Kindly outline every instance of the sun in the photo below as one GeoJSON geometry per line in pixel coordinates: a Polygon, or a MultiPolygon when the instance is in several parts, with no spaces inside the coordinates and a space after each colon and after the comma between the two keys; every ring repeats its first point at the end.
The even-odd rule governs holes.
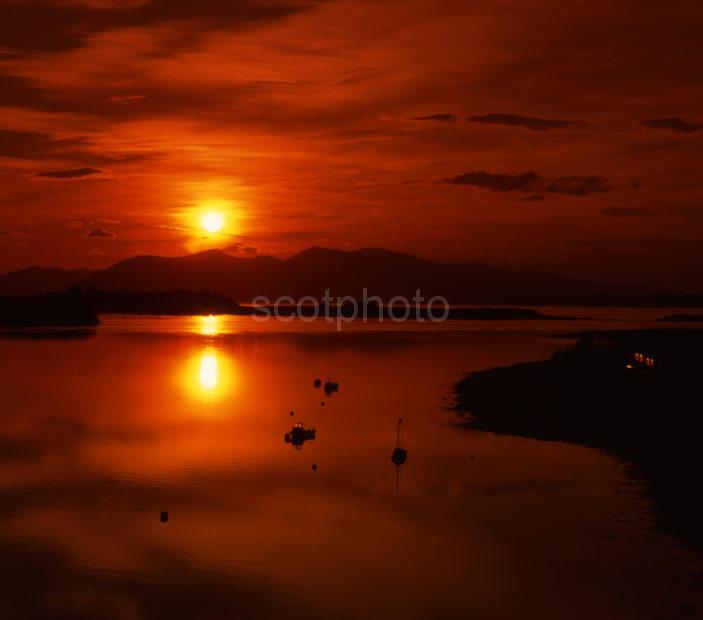
{"type": "Polygon", "coordinates": [[[207,211],[202,215],[200,223],[204,230],[210,233],[217,233],[223,228],[225,221],[224,214],[219,211],[207,211]]]}

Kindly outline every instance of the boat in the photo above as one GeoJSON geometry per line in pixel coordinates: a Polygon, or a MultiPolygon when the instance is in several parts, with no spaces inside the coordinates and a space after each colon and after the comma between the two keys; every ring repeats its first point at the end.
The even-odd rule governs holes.
{"type": "Polygon", "coordinates": [[[392,452],[391,461],[395,465],[396,473],[396,494],[399,494],[399,484],[403,474],[403,466],[407,460],[408,455],[408,451],[402,447],[402,435],[401,431],[402,425],[402,418],[398,420],[397,427],[397,431],[396,446],[392,452]]]}
{"type": "Polygon", "coordinates": [[[302,423],[295,423],[291,431],[285,434],[284,439],[285,443],[291,443],[295,448],[300,449],[306,441],[315,439],[316,433],[315,429],[311,428],[305,428],[302,423]]]}
{"type": "Polygon", "coordinates": [[[324,391],[327,396],[331,396],[334,393],[339,391],[339,383],[328,378],[325,382],[324,387],[324,391]]]}

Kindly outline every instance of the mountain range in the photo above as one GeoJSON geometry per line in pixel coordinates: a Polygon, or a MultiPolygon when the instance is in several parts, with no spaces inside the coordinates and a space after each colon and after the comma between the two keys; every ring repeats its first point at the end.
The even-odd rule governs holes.
{"type": "Polygon", "coordinates": [[[407,254],[376,248],[348,251],[311,247],[284,260],[268,256],[245,258],[231,255],[219,249],[180,257],[137,256],[121,261],[104,270],[42,268],[33,267],[0,275],[0,295],[26,295],[62,291],[74,286],[109,291],[128,290],[142,292],[185,290],[216,292],[246,304],[259,295],[273,300],[285,294],[297,300],[304,296],[322,297],[327,288],[333,296],[361,297],[365,288],[369,295],[378,295],[386,302],[398,295],[411,299],[418,288],[426,299],[439,294],[455,305],[468,304],[684,306],[703,306],[703,294],[650,290],[629,286],[597,283],[540,272],[495,268],[477,262],[441,263],[426,260],[407,254]]]}

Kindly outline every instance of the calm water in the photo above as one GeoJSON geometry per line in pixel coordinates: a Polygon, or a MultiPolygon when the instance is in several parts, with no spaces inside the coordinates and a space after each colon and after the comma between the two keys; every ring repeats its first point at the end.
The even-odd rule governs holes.
{"type": "Polygon", "coordinates": [[[255,324],[248,318],[107,318],[96,336],[79,339],[0,338],[2,425],[0,429],[0,617],[133,618],[676,618],[700,613],[699,559],[656,529],[648,502],[624,467],[602,453],[572,445],[495,436],[464,429],[445,408],[449,385],[468,371],[545,357],[570,341],[549,336],[586,327],[643,326],[662,311],[612,312],[600,314],[608,321],[550,324],[456,322],[422,329],[404,326],[347,326],[340,335],[327,325],[255,324]],[[404,418],[404,444],[410,454],[399,481],[391,459],[398,417],[404,418]],[[315,428],[318,436],[298,450],[282,439],[296,421],[315,428]],[[329,398],[313,387],[313,378],[330,376],[339,381],[341,390],[329,398]],[[160,512],[169,511],[168,523],[160,523],[160,512]]]}

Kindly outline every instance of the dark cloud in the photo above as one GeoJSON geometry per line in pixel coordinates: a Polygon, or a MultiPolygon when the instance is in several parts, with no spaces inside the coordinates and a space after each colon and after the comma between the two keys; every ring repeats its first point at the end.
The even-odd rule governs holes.
{"type": "Polygon", "coordinates": [[[426,121],[444,123],[454,123],[458,121],[458,117],[454,114],[442,113],[424,116],[412,117],[411,116],[410,120],[419,121],[426,121]]]}
{"type": "MultiPolygon", "coordinates": [[[[115,94],[113,89],[109,89],[103,85],[96,85],[95,89],[88,91],[60,92],[39,88],[29,80],[25,78],[6,74],[0,74],[0,91],[2,95],[2,105],[7,106],[17,106],[52,112],[72,112],[106,116],[128,117],[136,115],[139,110],[139,104],[147,97],[129,93],[123,94],[115,94]]],[[[165,88],[166,94],[171,93],[165,88]]]]}
{"type": "Polygon", "coordinates": [[[254,255],[258,253],[258,248],[251,246],[246,246],[240,242],[235,242],[223,248],[223,251],[230,253],[242,253],[250,256],[254,255]]]}
{"type": "Polygon", "coordinates": [[[497,173],[496,174],[483,171],[475,171],[443,179],[441,182],[454,185],[469,185],[486,188],[495,191],[503,192],[514,191],[532,192],[540,190],[541,177],[537,174],[533,172],[528,172],[516,175],[497,173]]]}
{"type": "MultiPolygon", "coordinates": [[[[93,166],[152,160],[157,159],[163,153],[153,152],[127,152],[116,154],[102,154],[96,151],[95,146],[89,139],[82,137],[56,139],[50,133],[21,131],[0,128],[0,157],[31,160],[36,162],[46,159],[59,159],[80,164],[91,164],[93,165],[68,170],[68,172],[82,172],[74,176],[85,176],[102,172],[93,166]]],[[[62,171],[50,171],[46,173],[40,173],[35,176],[53,178],[75,178],[71,176],[64,176],[62,171]]]]}
{"type": "Polygon", "coordinates": [[[235,242],[221,249],[225,252],[232,253],[236,253],[240,251],[243,245],[243,244],[239,242],[235,242]]]}
{"type": "Polygon", "coordinates": [[[635,177],[630,177],[628,181],[629,185],[632,189],[641,189],[644,185],[644,183],[642,179],[635,177]]]}
{"type": "Polygon", "coordinates": [[[484,171],[475,171],[443,179],[442,183],[454,185],[469,185],[488,189],[499,192],[523,192],[534,193],[545,192],[579,196],[595,192],[606,192],[612,187],[599,177],[574,175],[547,179],[532,171],[520,174],[491,173],[484,171]]]}
{"type": "MultiPolygon", "coordinates": [[[[220,103],[224,100],[239,99],[260,93],[262,89],[275,88],[272,81],[264,83],[254,81],[223,85],[214,85],[206,89],[185,89],[167,81],[147,81],[141,84],[138,92],[130,88],[123,91],[116,89],[109,81],[103,82],[96,81],[79,89],[53,89],[41,88],[32,79],[0,73],[0,91],[3,105],[30,108],[55,113],[66,112],[115,119],[158,117],[165,113],[200,111],[207,106],[220,103]]],[[[168,44],[162,42],[164,55],[171,51],[168,44]]],[[[6,63],[7,71],[12,70],[12,63],[6,63]]],[[[114,68],[118,74],[120,68],[114,68]]]]}
{"type": "Polygon", "coordinates": [[[72,179],[85,177],[101,173],[102,170],[90,167],[82,167],[82,168],[63,170],[43,172],[44,173],[38,173],[34,176],[56,179],[72,179]]]}
{"type": "Polygon", "coordinates": [[[665,237],[619,237],[615,238],[600,238],[576,240],[568,244],[577,247],[612,247],[621,248],[624,246],[639,246],[656,244],[658,245],[671,243],[677,241],[671,238],[665,237]]]}
{"type": "Polygon", "coordinates": [[[283,0],[272,2],[262,2],[258,0],[171,0],[153,0],[139,4],[115,4],[106,8],[87,4],[52,2],[48,0],[37,0],[33,2],[5,1],[1,2],[3,26],[0,30],[0,47],[21,51],[63,51],[81,46],[84,39],[89,35],[117,28],[146,26],[169,22],[179,22],[192,25],[193,32],[197,33],[207,29],[244,27],[252,23],[283,18],[304,11],[316,3],[312,0],[307,1],[283,0]]]}
{"type": "Polygon", "coordinates": [[[585,195],[590,193],[607,192],[613,187],[600,177],[572,175],[574,176],[566,176],[544,181],[541,191],[571,195],[585,195]]]}
{"type": "Polygon", "coordinates": [[[87,141],[80,139],[55,139],[50,134],[38,132],[29,132],[6,129],[0,129],[0,156],[14,158],[27,158],[32,159],[44,156],[73,151],[87,145],[87,141]]]}
{"type": "Polygon", "coordinates": [[[28,79],[4,74],[0,74],[0,92],[2,92],[2,102],[3,106],[23,106],[32,107],[40,109],[61,110],[66,108],[65,104],[61,103],[57,100],[48,92],[33,85],[28,79]]]}
{"type": "Polygon", "coordinates": [[[654,209],[647,207],[629,207],[611,206],[603,209],[601,211],[604,215],[615,218],[630,218],[647,217],[657,215],[657,213],[654,209]]]}
{"type": "Polygon", "coordinates": [[[679,117],[670,117],[668,118],[655,118],[642,121],[642,124],[653,129],[662,129],[680,133],[688,133],[697,131],[703,128],[703,124],[687,121],[679,117]]]}
{"type": "Polygon", "coordinates": [[[517,115],[497,113],[470,116],[466,120],[470,122],[489,124],[495,124],[522,127],[534,131],[545,131],[551,129],[555,129],[582,128],[586,126],[586,122],[575,120],[564,120],[544,119],[517,115]]]}
{"type": "Polygon", "coordinates": [[[85,236],[88,238],[114,238],[115,234],[98,227],[91,229],[85,236]]]}
{"type": "MultiPolygon", "coordinates": [[[[55,113],[66,112],[110,119],[153,118],[165,114],[184,112],[202,111],[204,107],[220,104],[224,100],[239,100],[258,94],[267,89],[275,89],[274,81],[241,81],[235,84],[213,85],[206,89],[188,89],[167,81],[145,81],[140,87],[140,93],[129,90],[118,92],[108,83],[94,82],[79,89],[49,89],[39,88],[29,79],[0,73],[0,90],[3,105],[30,108],[55,113]]],[[[255,110],[246,111],[250,118],[260,118],[255,110]]],[[[167,44],[163,44],[163,54],[171,52],[167,44]]],[[[114,67],[115,73],[120,74],[120,67],[114,67]]]]}
{"type": "Polygon", "coordinates": [[[147,98],[146,95],[134,94],[129,95],[113,95],[108,97],[108,101],[115,104],[126,105],[130,105],[137,104],[141,102],[147,98]]]}

